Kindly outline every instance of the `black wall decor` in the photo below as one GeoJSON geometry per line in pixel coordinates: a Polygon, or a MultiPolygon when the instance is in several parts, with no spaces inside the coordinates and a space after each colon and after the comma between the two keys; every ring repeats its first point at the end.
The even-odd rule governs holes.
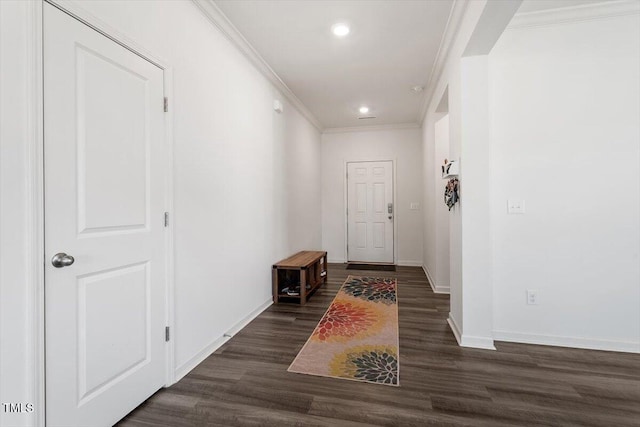
{"type": "Polygon", "coordinates": [[[451,178],[447,183],[445,187],[444,196],[444,202],[448,207],[450,212],[453,207],[459,200],[459,182],[458,178],[451,178]]]}

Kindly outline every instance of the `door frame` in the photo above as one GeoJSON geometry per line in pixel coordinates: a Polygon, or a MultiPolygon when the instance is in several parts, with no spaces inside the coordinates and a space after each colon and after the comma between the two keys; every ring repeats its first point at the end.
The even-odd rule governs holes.
{"type": "Polygon", "coordinates": [[[397,246],[398,233],[397,208],[397,170],[396,166],[397,162],[397,158],[393,157],[360,157],[356,158],[343,160],[344,165],[343,174],[343,195],[344,235],[344,250],[345,258],[344,262],[349,262],[348,245],[348,234],[349,230],[348,225],[348,217],[347,213],[348,205],[348,163],[377,162],[387,161],[391,162],[392,168],[392,177],[393,181],[392,185],[394,214],[393,215],[394,220],[393,227],[393,264],[397,265],[398,261],[397,246]]]}
{"type": "MultiPolygon", "coordinates": [[[[77,1],[41,0],[28,2],[28,23],[29,37],[27,45],[28,67],[27,97],[29,101],[27,123],[29,131],[25,138],[28,152],[27,171],[28,184],[27,189],[28,231],[27,254],[29,269],[26,279],[29,292],[29,308],[27,314],[31,338],[28,347],[34,374],[31,384],[34,409],[34,426],[45,427],[46,402],[45,375],[45,266],[46,261],[44,239],[45,223],[44,208],[44,93],[43,80],[44,68],[43,53],[43,6],[45,2],[59,9],[132,52],[162,69],[164,95],[173,100],[173,71],[168,61],[163,60],[132,39],[85,10],[77,1]]],[[[174,195],[173,110],[170,105],[166,114],[164,142],[166,146],[164,210],[170,213],[170,220],[165,232],[166,257],[165,262],[165,322],[174,332],[174,276],[174,195]]],[[[175,383],[175,341],[173,333],[166,345],[165,387],[175,383]]]]}

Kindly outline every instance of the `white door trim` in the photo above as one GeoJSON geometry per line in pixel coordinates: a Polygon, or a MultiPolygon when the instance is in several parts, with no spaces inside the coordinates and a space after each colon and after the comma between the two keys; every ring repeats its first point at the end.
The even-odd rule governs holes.
{"type": "MultiPolygon", "coordinates": [[[[29,155],[26,168],[28,176],[27,195],[28,228],[27,255],[30,268],[29,275],[26,279],[29,295],[29,312],[25,314],[29,320],[29,329],[32,335],[28,347],[32,360],[34,376],[31,384],[35,408],[34,426],[45,427],[45,339],[44,274],[45,262],[44,229],[44,175],[43,72],[43,5],[45,1],[77,19],[136,54],[151,62],[163,70],[164,78],[164,93],[171,101],[173,97],[173,77],[172,68],[168,62],[159,58],[141,45],[83,9],[79,1],[40,0],[28,2],[29,14],[27,25],[29,30],[28,49],[28,76],[27,94],[29,104],[27,122],[29,131],[25,138],[29,155]]],[[[174,294],[174,230],[173,205],[174,201],[173,182],[173,109],[170,102],[166,116],[165,141],[167,145],[165,199],[165,211],[170,213],[169,225],[165,234],[166,250],[166,324],[171,328],[172,336],[166,347],[167,360],[165,386],[175,383],[174,294]]]]}
{"type": "Polygon", "coordinates": [[[393,229],[393,263],[398,265],[397,246],[398,231],[397,208],[397,173],[396,169],[397,162],[397,158],[393,157],[364,157],[366,158],[344,159],[343,162],[343,203],[344,231],[344,251],[345,257],[344,262],[348,262],[349,258],[348,251],[348,219],[347,215],[348,199],[348,182],[347,178],[348,166],[349,163],[364,162],[373,162],[388,161],[392,162],[393,192],[394,220],[393,229]]]}
{"type": "Polygon", "coordinates": [[[45,378],[44,267],[45,254],[44,243],[44,153],[43,52],[42,36],[43,32],[43,19],[42,2],[34,1],[26,4],[28,10],[27,35],[27,89],[28,115],[26,123],[27,131],[25,138],[28,154],[26,167],[27,181],[27,227],[28,239],[26,243],[27,248],[28,266],[27,286],[28,290],[28,311],[26,315],[29,323],[28,330],[31,338],[27,347],[28,357],[32,366],[31,386],[34,409],[34,426],[45,427],[45,378]]]}

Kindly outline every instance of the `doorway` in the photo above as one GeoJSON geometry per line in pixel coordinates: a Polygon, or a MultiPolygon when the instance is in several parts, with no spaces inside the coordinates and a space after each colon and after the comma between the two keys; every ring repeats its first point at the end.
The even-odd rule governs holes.
{"type": "Polygon", "coordinates": [[[347,162],[347,262],[394,264],[394,226],[395,214],[393,188],[393,161],[368,161],[364,162],[347,162]]]}

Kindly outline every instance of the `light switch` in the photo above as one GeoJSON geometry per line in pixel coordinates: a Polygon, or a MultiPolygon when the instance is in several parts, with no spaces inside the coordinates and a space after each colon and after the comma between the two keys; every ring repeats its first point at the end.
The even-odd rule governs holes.
{"type": "Polygon", "coordinates": [[[410,202],[410,210],[419,210],[419,203],[412,202],[411,204],[410,202]]]}
{"type": "Polygon", "coordinates": [[[508,202],[508,214],[524,214],[525,212],[525,201],[523,200],[509,199],[508,202]]]}

